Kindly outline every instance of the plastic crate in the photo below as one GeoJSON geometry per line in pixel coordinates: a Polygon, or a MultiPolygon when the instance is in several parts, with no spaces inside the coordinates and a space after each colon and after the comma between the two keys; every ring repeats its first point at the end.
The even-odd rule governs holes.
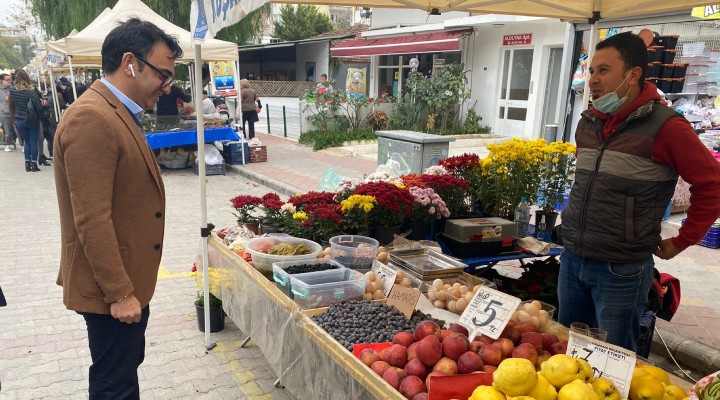
{"type": "Polygon", "coordinates": [[[233,165],[250,163],[250,153],[249,149],[248,142],[232,141],[228,142],[223,142],[223,157],[227,163],[233,165]],[[244,162],[243,158],[242,147],[244,147],[244,162]]]}
{"type": "MultiPolygon", "coordinates": [[[[720,248],[720,222],[715,222],[711,227],[704,237],[696,244],[710,248],[720,248]]],[[[687,219],[682,219],[683,226],[686,220],[687,219]]]]}
{"type": "MultiPolygon", "coordinates": [[[[214,165],[212,164],[205,164],[205,176],[216,175],[225,175],[225,164],[224,162],[221,164],[214,165]]],[[[195,162],[193,165],[194,174],[199,175],[199,163],[195,162]]]]}
{"type": "Polygon", "coordinates": [[[367,279],[365,275],[357,271],[345,268],[301,274],[295,275],[291,277],[291,290],[294,296],[294,300],[302,309],[309,309],[327,307],[342,302],[350,300],[362,300],[365,290],[367,279]]]}

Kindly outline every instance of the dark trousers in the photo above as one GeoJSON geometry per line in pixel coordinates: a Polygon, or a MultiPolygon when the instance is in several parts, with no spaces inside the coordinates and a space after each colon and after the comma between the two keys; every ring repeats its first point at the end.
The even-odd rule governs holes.
{"type": "Polygon", "coordinates": [[[242,111],[242,115],[243,131],[248,133],[247,139],[251,139],[255,137],[254,122],[258,119],[257,110],[252,110],[250,111],[242,111]],[[245,127],[246,121],[249,126],[249,131],[245,131],[245,127]]]}
{"type": "Polygon", "coordinates": [[[127,324],[120,321],[107,314],[80,313],[86,321],[92,364],[89,371],[89,400],[131,400],[140,399],[137,369],[144,359],[145,349],[145,333],[149,316],[149,305],[142,310],[142,317],[139,323],[127,324]]]}

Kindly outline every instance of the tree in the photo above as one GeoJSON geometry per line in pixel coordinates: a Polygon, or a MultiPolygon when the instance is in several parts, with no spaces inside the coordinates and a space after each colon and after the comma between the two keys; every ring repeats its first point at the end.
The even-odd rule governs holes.
{"type": "Polygon", "coordinates": [[[0,37],[0,69],[23,68],[34,56],[33,46],[31,42],[28,38],[16,39],[5,37],[0,37]],[[19,42],[19,48],[16,47],[16,41],[19,42]]]}
{"type": "MultiPolygon", "coordinates": [[[[91,22],[107,7],[112,8],[118,0],[24,0],[32,7],[32,13],[39,21],[48,36],[55,38],[62,38],[66,36],[74,29],[81,30],[91,22]]],[[[271,14],[271,5],[268,3],[254,11],[235,25],[220,30],[216,36],[217,39],[230,41],[240,44],[248,44],[258,37],[262,28],[263,20],[271,14]]],[[[172,23],[189,31],[191,1],[143,0],[146,5],[172,23]]]]}
{"type": "Polygon", "coordinates": [[[274,24],[274,32],[273,36],[283,41],[289,41],[305,39],[313,36],[331,31],[333,29],[333,25],[329,17],[325,14],[319,12],[316,7],[309,5],[298,5],[296,8],[291,5],[282,5],[280,12],[281,19],[274,24]]]}

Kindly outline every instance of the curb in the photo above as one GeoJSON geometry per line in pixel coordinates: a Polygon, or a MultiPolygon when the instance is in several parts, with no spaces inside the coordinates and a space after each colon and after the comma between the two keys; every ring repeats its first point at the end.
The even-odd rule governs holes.
{"type": "Polygon", "coordinates": [[[690,339],[685,338],[668,331],[658,329],[659,335],[653,335],[653,342],[651,346],[651,352],[661,357],[668,358],[668,350],[680,365],[689,368],[703,376],[707,376],[720,370],[720,350],[712,348],[690,339]],[[666,348],[659,336],[662,336],[667,346],[666,348]]]}
{"type": "Polygon", "coordinates": [[[290,197],[294,196],[298,194],[304,193],[306,192],[293,186],[268,177],[259,173],[242,168],[242,165],[227,165],[227,171],[231,173],[236,174],[267,187],[272,190],[290,197]]]}

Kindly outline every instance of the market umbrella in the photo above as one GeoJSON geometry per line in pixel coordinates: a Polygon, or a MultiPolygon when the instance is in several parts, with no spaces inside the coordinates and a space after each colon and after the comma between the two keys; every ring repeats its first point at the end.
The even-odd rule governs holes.
{"type": "MultiPolygon", "coordinates": [[[[251,0],[240,2],[226,2],[221,9],[214,0],[194,0],[191,5],[190,26],[192,30],[191,34],[194,50],[195,77],[194,97],[197,119],[197,139],[198,149],[204,146],[205,141],[204,128],[204,118],[202,112],[202,54],[201,45],[207,39],[212,39],[219,29],[236,24],[251,12],[265,4],[268,0],[251,0]]],[[[207,207],[204,151],[198,156],[198,166],[200,190],[201,212],[200,226],[201,230],[202,262],[204,282],[205,334],[206,349],[211,349],[216,345],[210,342],[210,317],[208,258],[208,238],[213,226],[207,222],[207,207]]]]}

